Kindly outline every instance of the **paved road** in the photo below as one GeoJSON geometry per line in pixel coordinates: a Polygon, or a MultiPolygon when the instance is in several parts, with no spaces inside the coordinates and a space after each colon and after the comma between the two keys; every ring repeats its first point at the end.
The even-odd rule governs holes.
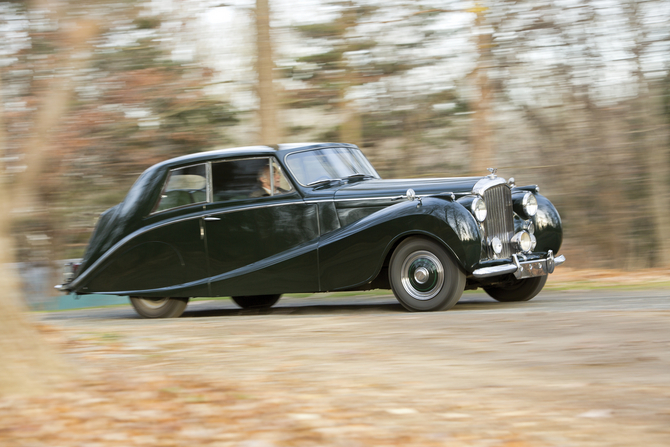
{"type": "Polygon", "coordinates": [[[406,434],[416,445],[599,446],[670,446],[670,290],[602,290],[594,291],[544,292],[528,303],[498,303],[480,293],[468,293],[450,312],[406,313],[391,295],[338,298],[331,297],[285,298],[269,311],[243,311],[227,300],[191,302],[183,318],[167,320],[145,320],[137,318],[130,306],[38,314],[42,321],[62,329],[73,341],[68,349],[73,361],[102,373],[121,370],[124,377],[153,379],[166,376],[242,388],[265,402],[283,402],[307,434],[338,440],[318,445],[382,445],[390,432],[396,441],[406,434]],[[334,439],[324,437],[335,426],[340,427],[334,439]]]}
{"type": "MultiPolygon", "coordinates": [[[[604,311],[631,311],[670,310],[670,290],[601,290],[581,290],[557,292],[544,292],[529,302],[515,303],[500,303],[480,292],[466,292],[450,313],[498,314],[536,312],[550,312],[554,313],[604,311]]],[[[314,295],[306,298],[284,297],[271,309],[262,311],[252,310],[242,310],[229,300],[194,301],[189,304],[183,318],[226,317],[260,315],[308,315],[329,314],[334,315],[366,313],[407,313],[398,303],[392,294],[381,291],[378,296],[359,296],[347,297],[323,295],[314,295]]],[[[134,319],[139,318],[129,305],[125,307],[118,307],[85,309],[42,314],[41,319],[46,322],[59,322],[66,325],[76,325],[78,321],[134,319]]]]}

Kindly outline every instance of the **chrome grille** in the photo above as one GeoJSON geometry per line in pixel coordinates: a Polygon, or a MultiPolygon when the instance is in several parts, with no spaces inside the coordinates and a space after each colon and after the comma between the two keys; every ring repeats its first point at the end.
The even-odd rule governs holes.
{"type": "Polygon", "coordinates": [[[513,252],[510,241],[514,234],[513,212],[513,208],[510,188],[506,184],[501,184],[492,187],[484,191],[483,195],[487,208],[487,216],[484,222],[484,226],[486,238],[483,242],[482,253],[483,257],[490,259],[494,257],[494,253],[489,240],[496,236],[502,241],[503,249],[497,258],[507,258],[512,256],[513,252]]]}

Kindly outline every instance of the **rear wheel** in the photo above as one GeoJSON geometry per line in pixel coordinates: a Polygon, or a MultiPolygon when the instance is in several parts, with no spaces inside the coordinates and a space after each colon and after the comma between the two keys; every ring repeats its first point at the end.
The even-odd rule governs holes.
{"type": "Polygon", "coordinates": [[[505,302],[528,301],[537,295],[543,288],[548,278],[548,275],[519,280],[515,280],[510,283],[503,285],[484,287],[484,289],[488,295],[500,302],[505,302]]]}
{"type": "Polygon", "coordinates": [[[278,294],[274,295],[245,296],[234,296],[230,298],[239,306],[244,309],[264,309],[272,307],[280,298],[282,294],[278,294]]]}
{"type": "Polygon", "coordinates": [[[396,249],[391,258],[389,269],[389,278],[394,294],[398,300],[408,311],[437,311],[450,309],[458,302],[464,290],[465,284],[465,276],[450,254],[439,244],[431,240],[418,237],[412,237],[402,242],[396,249]]]}
{"type": "Polygon", "coordinates": [[[130,297],[131,304],[139,315],[145,318],[176,318],[182,315],[190,298],[150,298],[130,297]]]}

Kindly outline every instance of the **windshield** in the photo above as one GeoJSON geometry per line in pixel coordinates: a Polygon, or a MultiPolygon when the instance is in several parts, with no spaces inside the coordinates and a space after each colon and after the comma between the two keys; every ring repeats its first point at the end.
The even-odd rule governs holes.
{"type": "Polygon", "coordinates": [[[360,150],[353,148],[335,147],[294,153],[287,156],[287,164],[290,170],[301,185],[306,186],[323,181],[345,179],[349,177],[359,175],[363,177],[379,178],[379,176],[360,150]]]}

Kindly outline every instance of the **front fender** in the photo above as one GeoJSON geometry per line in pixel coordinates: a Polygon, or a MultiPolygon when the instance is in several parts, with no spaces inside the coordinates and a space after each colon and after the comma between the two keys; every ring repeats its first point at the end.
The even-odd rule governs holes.
{"type": "Polygon", "coordinates": [[[538,204],[538,210],[536,214],[533,218],[533,223],[535,227],[535,235],[537,242],[534,252],[546,252],[550,250],[557,254],[562,244],[563,232],[561,219],[557,210],[551,202],[545,197],[539,194],[535,194],[538,204]]]}
{"type": "Polygon", "coordinates": [[[319,245],[319,270],[321,290],[325,291],[352,288],[365,284],[375,278],[382,268],[386,256],[399,240],[412,235],[422,235],[436,240],[452,253],[459,265],[466,271],[472,271],[474,265],[478,262],[481,249],[481,236],[478,226],[470,213],[461,205],[448,199],[437,197],[426,197],[420,202],[403,202],[383,209],[340,229],[333,231],[321,238],[319,245]]]}

